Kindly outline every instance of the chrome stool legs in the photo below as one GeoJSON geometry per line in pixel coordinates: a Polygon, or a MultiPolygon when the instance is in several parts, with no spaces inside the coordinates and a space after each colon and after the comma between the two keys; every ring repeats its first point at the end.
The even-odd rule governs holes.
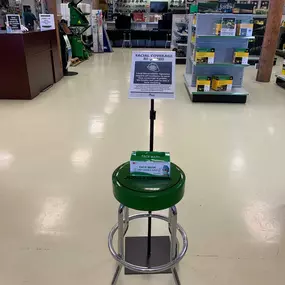
{"type": "MultiPolygon", "coordinates": [[[[169,222],[171,233],[171,241],[170,256],[171,260],[174,260],[175,259],[177,255],[178,243],[176,232],[177,226],[177,210],[175,206],[174,206],[169,209],[169,222]]],[[[174,276],[175,285],[181,285],[178,274],[176,268],[177,267],[172,267],[171,272],[172,270],[173,278],[174,276]]]]}
{"type": "Polygon", "coordinates": [[[175,283],[175,285],[181,285],[176,268],[177,264],[181,261],[185,254],[187,250],[188,246],[188,242],[186,234],[182,227],[177,223],[177,210],[175,206],[171,207],[169,210],[169,218],[161,215],[144,213],[129,216],[129,209],[121,204],[118,210],[118,224],[115,225],[111,231],[108,238],[108,246],[111,253],[114,258],[118,264],[111,284],[114,285],[117,283],[119,275],[123,266],[132,270],[143,273],[149,273],[147,274],[162,272],[166,270],[171,268],[175,283]],[[171,236],[170,251],[170,261],[169,263],[154,267],[144,267],[129,263],[125,261],[124,252],[124,237],[128,229],[129,221],[140,218],[147,218],[150,217],[163,220],[168,223],[171,236]],[[114,234],[118,229],[118,252],[116,252],[113,246],[113,240],[114,234]],[[177,229],[181,235],[183,242],[183,246],[180,253],[178,250],[177,229]]]}

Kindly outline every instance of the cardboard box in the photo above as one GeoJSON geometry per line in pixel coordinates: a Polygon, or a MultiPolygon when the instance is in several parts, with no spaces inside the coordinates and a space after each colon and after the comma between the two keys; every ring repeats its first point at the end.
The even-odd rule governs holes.
{"type": "Polygon", "coordinates": [[[216,91],[231,91],[232,89],[233,77],[229,75],[213,75],[212,80],[212,89],[216,91]]]}
{"type": "Polygon", "coordinates": [[[160,152],[138,151],[133,151],[131,155],[130,164],[130,172],[131,176],[137,176],[158,177],[170,177],[170,156],[169,152],[160,152]]]}
{"type": "Polygon", "coordinates": [[[205,63],[212,64],[214,63],[215,51],[215,49],[213,48],[197,48],[196,51],[195,56],[195,60],[197,64],[201,63],[205,63]]]}
{"type": "Polygon", "coordinates": [[[211,77],[205,76],[197,76],[196,85],[197,91],[203,91],[205,92],[210,91],[211,81],[211,77]]]}
{"type": "Polygon", "coordinates": [[[235,49],[234,52],[233,63],[236,64],[248,64],[249,50],[247,49],[235,49]]]}
{"type": "Polygon", "coordinates": [[[239,21],[237,24],[237,31],[236,35],[239,36],[252,36],[253,30],[253,21],[251,20],[248,22],[243,22],[239,21]]]}

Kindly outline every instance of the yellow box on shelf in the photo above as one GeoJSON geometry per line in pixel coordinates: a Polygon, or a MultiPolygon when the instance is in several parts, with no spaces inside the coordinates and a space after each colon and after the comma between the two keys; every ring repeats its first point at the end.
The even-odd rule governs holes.
{"type": "Polygon", "coordinates": [[[192,24],[195,25],[196,25],[197,21],[196,15],[193,16],[192,24]]]}
{"type": "Polygon", "coordinates": [[[217,21],[215,25],[215,35],[220,36],[221,30],[222,24],[221,26],[221,21],[217,21]]]}
{"type": "Polygon", "coordinates": [[[198,91],[205,92],[210,91],[211,79],[211,77],[205,76],[197,76],[196,85],[197,92],[198,91]]]}
{"type": "Polygon", "coordinates": [[[213,48],[197,48],[196,51],[195,56],[195,60],[197,64],[202,63],[213,64],[214,62],[215,53],[215,49],[213,48]]]}
{"type": "Polygon", "coordinates": [[[285,60],[283,61],[282,70],[282,75],[285,75],[285,60]]]}
{"type": "Polygon", "coordinates": [[[213,75],[212,78],[212,86],[211,86],[213,90],[218,91],[232,91],[233,77],[229,75],[213,75]]]}
{"type": "Polygon", "coordinates": [[[236,31],[236,35],[239,36],[252,36],[253,30],[253,22],[251,19],[249,22],[245,22],[239,21],[237,22],[236,31]]]}
{"type": "Polygon", "coordinates": [[[249,51],[248,49],[244,49],[240,48],[242,49],[235,49],[234,52],[233,63],[236,64],[244,64],[244,65],[248,64],[249,51]]]}

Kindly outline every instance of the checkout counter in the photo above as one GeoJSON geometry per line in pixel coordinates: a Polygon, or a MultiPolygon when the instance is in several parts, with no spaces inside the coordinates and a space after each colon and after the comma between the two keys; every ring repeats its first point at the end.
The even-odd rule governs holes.
{"type": "Polygon", "coordinates": [[[6,32],[0,33],[1,74],[0,81],[0,99],[32,99],[38,95],[42,91],[57,82],[62,78],[62,69],[55,30],[40,32],[29,32],[20,34],[7,34],[6,32]]]}

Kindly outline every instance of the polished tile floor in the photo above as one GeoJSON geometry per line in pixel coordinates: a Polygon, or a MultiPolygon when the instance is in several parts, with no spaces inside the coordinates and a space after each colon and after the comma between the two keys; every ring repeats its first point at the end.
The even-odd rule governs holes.
{"type": "MultiPolygon", "coordinates": [[[[145,100],[127,100],[132,51],[117,49],[111,54],[96,55],[76,68],[79,76],[66,78],[32,101],[0,101],[0,285],[79,285],[110,284],[115,265],[107,249],[107,235],[116,220],[117,203],[112,195],[111,174],[115,167],[128,159],[132,150],[148,148],[148,116],[149,102],[145,100]]],[[[245,74],[245,86],[250,92],[247,105],[215,104],[191,104],[184,86],[183,77],[185,66],[179,64],[177,68],[176,101],[156,101],[157,116],[155,139],[155,149],[171,151],[172,159],[187,173],[187,185],[184,199],[178,204],[179,222],[184,226],[189,238],[189,249],[179,268],[182,285],[284,285],[285,275],[285,150],[285,90],[272,83],[264,84],[254,82],[256,71],[254,67],[249,67],[245,74]]],[[[122,273],[118,285],[172,285],[172,275],[125,276],[122,273]]],[[[130,229],[130,234],[140,235],[146,233],[146,223],[137,221],[130,229]]],[[[155,222],[154,233],[159,235],[167,232],[164,223],[155,222]]],[[[281,66],[277,66],[273,73],[279,73],[281,66]]]]}

